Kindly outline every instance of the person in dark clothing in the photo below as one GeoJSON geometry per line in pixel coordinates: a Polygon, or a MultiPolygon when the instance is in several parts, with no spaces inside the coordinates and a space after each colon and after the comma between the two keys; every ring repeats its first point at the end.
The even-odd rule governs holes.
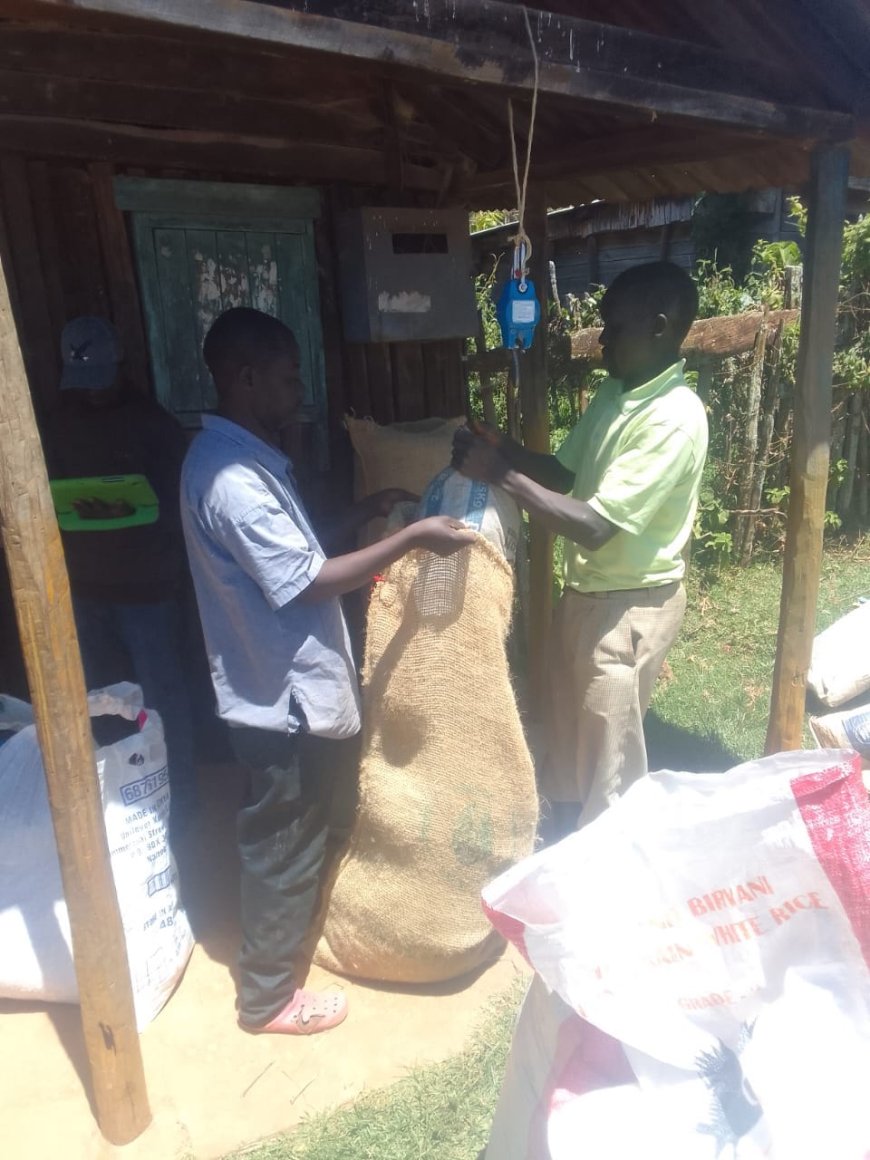
{"type": "MultiPolygon", "coordinates": [[[[129,388],[124,382],[121,343],[113,325],[100,317],[80,317],[66,324],[62,336],[63,369],[60,405],[50,421],[46,435],[48,461],[52,479],[144,474],[158,499],[159,513],[155,523],[107,530],[65,531],[63,539],[86,682],[93,689],[121,680],[133,680],[142,687],[145,705],[159,712],[166,736],[172,797],[171,814],[173,831],[188,823],[196,805],[194,756],[188,691],[181,649],[181,601],[187,573],[178,502],[180,473],[187,442],[176,420],[150,398],[129,388]]],[[[79,514],[95,518],[115,514],[89,498],[79,514]]]]}

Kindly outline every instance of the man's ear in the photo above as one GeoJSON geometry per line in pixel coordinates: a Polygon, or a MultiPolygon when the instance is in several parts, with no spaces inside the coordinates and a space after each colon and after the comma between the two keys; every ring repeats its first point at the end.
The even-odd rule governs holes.
{"type": "Polygon", "coordinates": [[[658,313],[653,320],[653,334],[655,338],[661,338],[666,334],[669,328],[669,322],[666,314],[658,313]]]}
{"type": "Polygon", "coordinates": [[[254,384],[254,371],[252,366],[248,365],[244,365],[239,369],[238,381],[243,390],[250,391],[254,384]]]}

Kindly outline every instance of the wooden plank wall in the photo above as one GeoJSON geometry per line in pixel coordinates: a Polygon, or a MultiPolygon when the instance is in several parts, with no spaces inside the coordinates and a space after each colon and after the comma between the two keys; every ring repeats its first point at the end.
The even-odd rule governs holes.
{"type": "MultiPolygon", "coordinates": [[[[147,350],[132,255],[125,219],[115,206],[111,183],[116,170],[107,163],[84,164],[7,154],[0,157],[0,203],[15,284],[16,310],[28,372],[40,417],[55,405],[60,368],[59,334],[66,319],[85,313],[104,315],[115,321],[124,342],[129,373],[138,389],[150,390],[147,350]]],[[[318,225],[318,252],[330,420],[333,429],[347,410],[383,423],[460,414],[466,405],[461,341],[359,346],[342,342],[330,208],[318,225]]],[[[225,175],[180,173],[147,175],[232,180],[225,175]]],[[[345,203],[360,196],[355,192],[340,199],[345,203]]]]}
{"type": "MultiPolygon", "coordinates": [[[[60,334],[65,321],[82,313],[108,316],[119,329],[127,355],[127,373],[137,390],[152,390],[140,300],[126,221],[114,203],[112,182],[115,172],[146,176],[232,181],[232,174],[162,171],[8,154],[0,155],[0,244],[6,253],[17,325],[38,419],[42,422],[57,404],[61,367],[60,334]]],[[[367,197],[362,190],[333,187],[316,230],[329,417],[331,469],[327,480],[305,462],[309,431],[302,425],[288,434],[286,449],[296,462],[300,481],[314,509],[326,514],[352,498],[352,452],[341,419],[348,412],[384,423],[465,413],[466,391],[461,341],[369,346],[353,345],[343,342],[332,226],[332,206],[367,197]]],[[[0,691],[25,695],[5,569],[0,566],[0,691]]]]}
{"type": "Polygon", "coordinates": [[[346,344],[345,351],[348,385],[347,409],[359,417],[370,417],[379,423],[406,422],[431,417],[452,417],[464,414],[467,403],[461,340],[446,340],[441,342],[389,344],[346,344]]]}
{"type": "Polygon", "coordinates": [[[96,314],[111,318],[119,328],[128,356],[128,373],[137,387],[147,390],[148,376],[143,333],[123,218],[115,208],[111,189],[112,171],[110,166],[93,166],[6,155],[0,158],[0,204],[14,280],[15,305],[20,338],[38,415],[42,420],[55,406],[61,366],[60,335],[65,320],[80,314],[96,314]]]}

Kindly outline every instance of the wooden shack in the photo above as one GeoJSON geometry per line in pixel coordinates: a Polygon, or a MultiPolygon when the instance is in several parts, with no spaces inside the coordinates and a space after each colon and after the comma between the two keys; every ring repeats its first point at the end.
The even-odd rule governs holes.
{"type": "MultiPolygon", "coordinates": [[[[700,199],[688,197],[658,197],[646,202],[613,204],[603,201],[548,211],[547,220],[548,249],[557,292],[562,300],[568,294],[579,297],[596,286],[609,286],[620,273],[634,265],[667,259],[692,273],[703,252],[695,225],[700,199]]],[[[756,241],[802,243],[800,232],[790,213],[788,190],[768,189],[703,199],[700,204],[702,218],[708,203],[720,206],[719,243],[725,231],[744,259],[756,241]]],[[[491,274],[494,262],[498,265],[496,285],[509,266],[508,254],[516,224],[508,223],[477,230],[472,237],[476,273],[491,274]]],[[[855,218],[869,210],[870,198],[865,182],[854,178],[849,184],[847,215],[855,218]]]]}
{"type": "MultiPolygon", "coordinates": [[[[349,409],[383,422],[462,412],[465,401],[460,339],[362,344],[345,341],[338,289],[336,221],[350,206],[500,208],[516,200],[507,114],[511,99],[520,155],[533,142],[525,226],[536,245],[533,274],[546,297],[546,208],[601,199],[614,203],[783,186],[806,186],[810,212],[791,527],[777,683],[789,710],[778,740],[792,739],[813,625],[826,474],[835,296],[847,173],[870,177],[868,84],[870,16],[863,0],[829,0],[823,8],[795,0],[540,0],[537,8],[494,0],[0,0],[0,203],[3,267],[16,323],[0,327],[3,532],[21,627],[31,644],[28,669],[40,727],[74,927],[87,1043],[94,1070],[97,1112],[112,1139],[129,1139],[148,1120],[122,986],[123,954],[107,934],[98,954],[96,930],[114,930],[106,877],[95,871],[105,850],[96,816],[80,668],[65,655],[74,645],[68,593],[41,460],[31,453],[31,413],[21,392],[21,352],[37,417],[56,405],[61,323],[82,311],[108,315],[121,330],[133,379],[192,425],[208,401],[197,347],[213,313],[240,300],[269,305],[303,332],[309,406],[288,446],[306,470],[309,493],[350,486],[341,417],[349,409]]],[[[535,450],[548,447],[544,344],[527,355],[522,388],[524,437],[535,450]]],[[[534,639],[543,639],[549,615],[550,570],[547,537],[535,530],[531,542],[534,639]]]]}

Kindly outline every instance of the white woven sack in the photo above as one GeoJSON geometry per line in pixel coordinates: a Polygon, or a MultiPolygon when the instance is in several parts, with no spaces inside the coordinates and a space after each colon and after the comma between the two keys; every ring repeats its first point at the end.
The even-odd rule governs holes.
{"type": "MultiPolygon", "coordinates": [[[[124,682],[89,695],[90,716],[119,715],[140,725],[135,734],[97,750],[96,757],[111,863],[125,935],[138,1026],[140,1030],[156,1016],[180,979],[193,947],[193,936],[179,897],[177,869],[167,840],[170,798],[166,749],[160,717],[151,710],[144,711],[140,687],[124,682]]],[[[73,963],[69,919],[64,896],[40,750],[34,726],[25,727],[0,748],[0,997],[73,1003],[79,999],[73,963]]]]}
{"type": "Polygon", "coordinates": [[[521,514],[516,504],[502,488],[482,482],[470,480],[451,468],[446,468],[433,478],[420,501],[419,518],[440,514],[454,517],[481,534],[511,563],[515,562],[521,526],[521,514]]]}
{"type": "Polygon", "coordinates": [[[807,683],[822,703],[833,710],[870,690],[870,600],[848,613],[815,638],[807,683]]]}
{"type": "Polygon", "coordinates": [[[870,1153],[870,1111],[865,1082],[870,1071],[870,805],[861,780],[859,757],[848,749],[779,754],[714,776],[661,771],[638,781],[605,813],[575,834],[506,871],[484,890],[484,904],[495,926],[518,947],[538,974],[519,1025],[486,1160],[712,1160],[865,1160],[870,1153]]]}

